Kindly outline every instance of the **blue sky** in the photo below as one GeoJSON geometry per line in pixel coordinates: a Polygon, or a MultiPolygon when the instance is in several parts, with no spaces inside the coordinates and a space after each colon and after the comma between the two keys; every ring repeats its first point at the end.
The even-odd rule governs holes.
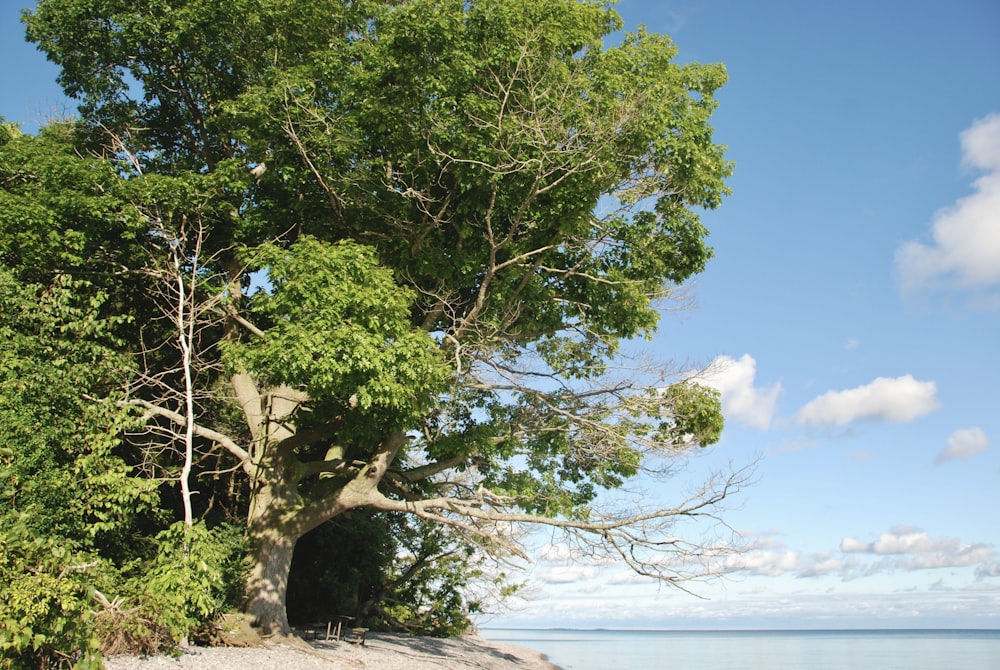
{"type": "MultiPolygon", "coordinates": [[[[728,425],[719,444],[693,458],[674,484],[692,483],[712,468],[756,462],[755,482],[741,494],[726,518],[753,546],[730,564],[726,579],[693,587],[705,600],[635,579],[613,566],[565,562],[558,543],[540,553],[529,574],[534,588],[518,608],[486,625],[667,628],[712,627],[1000,627],[1000,315],[1000,6],[994,0],[821,2],[712,0],[668,2],[624,0],[617,6],[629,29],[641,24],[675,38],[680,61],[725,62],[731,75],[715,117],[716,136],[736,163],[732,197],[705,218],[717,256],[688,291],[695,299],[688,309],[666,311],[651,353],[689,367],[711,366],[723,399],[728,425]]],[[[51,65],[21,40],[16,1],[3,0],[0,10],[0,50],[7,65],[0,72],[0,114],[32,131],[38,121],[65,111],[51,65]]],[[[646,488],[670,503],[668,489],[646,488]]]]}

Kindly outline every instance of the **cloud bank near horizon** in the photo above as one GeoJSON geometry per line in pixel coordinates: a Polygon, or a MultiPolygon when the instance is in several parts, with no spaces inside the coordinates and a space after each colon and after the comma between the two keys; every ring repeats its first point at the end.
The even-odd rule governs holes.
{"type": "Polygon", "coordinates": [[[565,579],[571,571],[558,571],[558,578],[548,582],[539,577],[555,575],[551,566],[541,566],[535,585],[513,609],[501,616],[499,626],[629,627],[652,629],[690,626],[847,627],[893,626],[980,627],[997,624],[1000,601],[1000,559],[992,546],[971,544],[950,537],[935,537],[918,527],[896,526],[871,539],[845,537],[838,548],[820,552],[798,552],[787,548],[773,536],[763,536],[755,549],[733,559],[719,589],[710,584],[690,585],[704,600],[671,588],[658,588],[649,581],[609,567],[596,573],[579,570],[577,582],[565,579]],[[919,572],[930,577],[915,585],[884,576],[919,572]],[[868,577],[880,577],[878,582],[864,580],[868,577]]]}
{"type": "MultiPolygon", "coordinates": [[[[978,580],[1000,576],[1000,555],[990,544],[965,542],[953,537],[935,537],[918,527],[897,525],[882,533],[876,539],[866,540],[851,536],[844,537],[838,547],[820,551],[802,552],[788,547],[773,535],[763,534],[756,539],[747,551],[727,557],[718,567],[719,573],[732,577],[789,577],[800,579],[832,577],[844,582],[880,575],[933,570],[970,568],[978,580]]],[[[654,584],[650,578],[637,577],[631,572],[606,564],[600,569],[593,563],[581,563],[570,558],[570,550],[558,545],[550,545],[541,553],[534,579],[544,585],[586,584],[598,582],[602,585],[654,584]]]]}

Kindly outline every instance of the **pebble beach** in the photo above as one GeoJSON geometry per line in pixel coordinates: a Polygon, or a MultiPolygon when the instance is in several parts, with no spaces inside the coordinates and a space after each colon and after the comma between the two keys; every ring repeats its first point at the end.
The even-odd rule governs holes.
{"type": "Polygon", "coordinates": [[[319,640],[290,644],[286,642],[269,644],[259,647],[201,647],[189,648],[178,656],[153,656],[149,657],[115,656],[105,658],[105,669],[112,670],[333,670],[341,668],[355,670],[546,670],[560,670],[540,653],[521,646],[489,641],[477,636],[448,639],[417,637],[391,634],[369,633],[364,646],[341,642],[319,640]]]}

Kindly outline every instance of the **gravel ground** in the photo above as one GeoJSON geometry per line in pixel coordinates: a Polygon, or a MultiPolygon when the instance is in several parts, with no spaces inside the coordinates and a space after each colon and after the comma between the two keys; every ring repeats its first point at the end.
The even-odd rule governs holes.
{"type": "Polygon", "coordinates": [[[105,669],[110,670],[333,670],[341,669],[398,670],[560,670],[537,651],[514,645],[492,642],[476,636],[453,639],[442,639],[371,633],[363,647],[344,642],[314,641],[297,645],[282,643],[253,648],[218,647],[214,648],[194,648],[176,658],[167,656],[145,657],[116,656],[105,659],[105,669]]]}

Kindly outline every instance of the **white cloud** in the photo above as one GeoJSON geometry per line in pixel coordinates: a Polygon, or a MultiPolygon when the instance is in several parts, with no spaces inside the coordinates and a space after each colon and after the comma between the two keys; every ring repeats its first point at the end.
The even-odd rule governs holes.
{"type": "MultiPolygon", "coordinates": [[[[777,537],[780,533],[777,531],[768,531],[763,533],[753,535],[753,539],[748,544],[748,548],[753,550],[776,549],[783,549],[787,545],[777,537]]],[[[749,532],[740,533],[745,537],[749,537],[753,534],[749,532]]]]}
{"type": "Polygon", "coordinates": [[[564,566],[562,567],[555,567],[543,570],[536,575],[539,580],[546,584],[559,584],[574,583],[589,580],[598,576],[598,568],[587,566],[564,566]]]}
{"type": "Polygon", "coordinates": [[[550,566],[582,566],[599,567],[615,563],[614,559],[595,553],[589,548],[563,542],[553,542],[545,545],[538,549],[536,557],[539,562],[550,566]]]}
{"type": "Polygon", "coordinates": [[[1000,555],[989,545],[964,543],[957,538],[935,537],[919,528],[899,525],[868,541],[847,536],[838,547],[820,551],[798,551],[785,546],[775,531],[759,531],[751,550],[726,560],[725,579],[694,585],[696,592],[710,599],[703,602],[620,569],[585,567],[552,570],[545,588],[514,611],[502,615],[503,624],[491,620],[490,626],[517,627],[550,627],[554,626],[644,628],[712,625],[722,627],[766,626],[780,628],[800,625],[807,620],[823,626],[864,627],[876,621],[887,627],[956,625],[957,620],[970,627],[995,627],[1000,604],[1000,555]],[[862,582],[864,588],[848,586],[862,582]]]}
{"type": "Polygon", "coordinates": [[[987,450],[990,446],[989,441],[984,431],[977,427],[957,430],[947,439],[948,447],[939,453],[935,459],[935,463],[940,463],[950,460],[966,458],[987,450]]]}
{"type": "Polygon", "coordinates": [[[960,135],[965,164],[986,173],[974,182],[974,192],[935,214],[931,229],[932,242],[926,244],[915,241],[907,242],[898,249],[896,257],[897,269],[904,289],[911,290],[939,280],[961,288],[993,286],[1000,284],[1000,114],[993,114],[977,121],[960,135]]]}
{"type": "Polygon", "coordinates": [[[1000,577],[1000,562],[991,562],[989,563],[985,563],[979,566],[976,571],[976,577],[979,579],[990,577],[1000,577]]]}
{"type": "Polygon", "coordinates": [[[577,558],[576,552],[572,551],[569,546],[563,543],[550,543],[543,547],[539,554],[539,558],[544,561],[551,562],[564,562],[571,561],[577,558]]]}
{"type": "Polygon", "coordinates": [[[776,402],[781,390],[781,384],[777,383],[767,388],[755,387],[756,360],[748,354],[744,354],[739,360],[726,356],[718,356],[710,367],[703,380],[705,384],[721,392],[723,413],[726,419],[742,422],[761,430],[769,428],[775,412],[776,402]]]}
{"type": "Polygon", "coordinates": [[[791,573],[799,573],[809,569],[810,565],[808,558],[794,551],[767,551],[755,550],[733,557],[727,561],[727,571],[744,573],[754,575],[776,577],[791,573]]]}
{"type": "Polygon", "coordinates": [[[988,582],[979,582],[977,591],[969,587],[945,591],[920,588],[896,591],[839,588],[817,592],[798,589],[792,593],[756,586],[738,591],[722,588],[711,594],[708,600],[696,600],[684,594],[678,595],[669,590],[653,590],[628,598],[571,597],[562,601],[550,593],[525,608],[489,622],[483,633],[490,637],[489,627],[548,628],[554,626],[581,628],[613,627],[622,629],[737,628],[800,628],[804,626],[848,628],[899,628],[942,627],[995,628],[1000,607],[1000,590],[990,589],[988,582]]]}
{"type": "Polygon", "coordinates": [[[864,542],[855,538],[847,537],[841,542],[841,551],[845,553],[878,555],[892,558],[873,564],[870,568],[870,573],[962,567],[984,564],[996,556],[996,552],[989,546],[982,544],[965,544],[954,538],[934,538],[921,529],[901,526],[891,529],[872,542],[864,542]]]}
{"type": "Polygon", "coordinates": [[[845,537],[837,550],[801,552],[785,548],[780,543],[768,540],[755,544],[755,548],[742,554],[730,557],[725,566],[725,573],[749,576],[811,578],[836,577],[845,582],[874,575],[948,568],[976,567],[977,577],[993,576],[997,552],[989,545],[963,543],[954,538],[934,538],[920,528],[897,526],[882,534],[876,540],[868,542],[852,537],[845,537]]]}
{"type": "Polygon", "coordinates": [[[954,540],[932,540],[928,534],[920,529],[904,526],[897,526],[884,533],[874,542],[864,542],[850,537],[844,538],[841,544],[841,550],[846,553],[897,554],[931,552],[943,546],[951,547],[958,543],[954,540]]]}
{"type": "Polygon", "coordinates": [[[870,552],[871,547],[870,543],[867,543],[852,537],[847,537],[842,540],[840,547],[841,551],[848,553],[866,553],[870,552]]]}
{"type": "Polygon", "coordinates": [[[839,426],[861,419],[873,419],[897,422],[906,422],[928,413],[938,408],[939,404],[936,398],[936,383],[915,380],[911,374],[896,378],[878,378],[869,384],[842,391],[830,391],[818,397],[799,410],[795,419],[801,424],[839,426]]]}
{"type": "Polygon", "coordinates": [[[964,545],[944,551],[939,551],[922,554],[898,561],[894,567],[905,570],[918,570],[944,568],[966,567],[975,565],[979,565],[996,556],[996,552],[991,548],[985,545],[964,545]]]}
{"type": "Polygon", "coordinates": [[[638,584],[647,585],[656,581],[649,577],[633,572],[619,572],[614,574],[609,578],[607,583],[611,585],[617,585],[638,584]]]}
{"type": "Polygon", "coordinates": [[[846,581],[865,573],[865,567],[853,557],[836,556],[834,551],[804,553],[790,550],[781,551],[754,550],[732,557],[725,566],[727,573],[767,577],[777,577],[790,576],[798,578],[815,578],[829,576],[834,576],[846,581]]]}

